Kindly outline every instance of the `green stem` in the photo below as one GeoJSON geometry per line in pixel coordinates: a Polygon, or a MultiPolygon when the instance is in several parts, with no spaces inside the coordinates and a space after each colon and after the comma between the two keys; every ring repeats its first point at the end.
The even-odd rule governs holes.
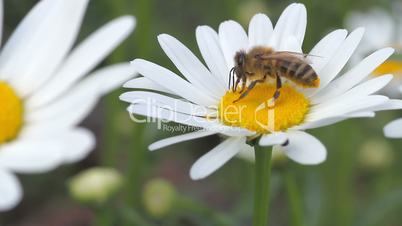
{"type": "Polygon", "coordinates": [[[286,190],[288,198],[290,208],[291,212],[291,221],[293,226],[304,226],[303,213],[301,196],[296,183],[294,175],[290,172],[286,170],[284,173],[285,174],[286,190]]]}
{"type": "Polygon", "coordinates": [[[146,165],[147,158],[146,157],[147,149],[146,145],[144,141],[144,134],[145,124],[135,124],[135,128],[133,138],[133,144],[135,148],[131,150],[128,157],[129,163],[127,170],[126,179],[126,199],[125,201],[128,206],[135,207],[140,207],[141,203],[141,185],[144,175],[144,168],[146,165]]]}
{"type": "MultiPolygon", "coordinates": [[[[120,135],[116,127],[118,114],[123,108],[124,110],[124,106],[118,99],[119,94],[120,96],[121,91],[114,91],[108,95],[105,99],[106,106],[105,115],[105,121],[103,129],[104,133],[102,141],[101,140],[103,149],[100,156],[100,163],[102,166],[113,167],[118,167],[118,160],[119,152],[121,147],[120,143],[120,135]]],[[[104,206],[96,212],[95,225],[104,226],[115,225],[114,211],[113,207],[104,206]]],[[[110,13],[109,18],[112,18],[122,14],[122,10],[124,9],[124,4],[120,1],[113,1],[113,4],[109,1],[104,0],[103,2],[98,2],[99,5],[103,3],[103,7],[107,7],[110,13]]],[[[112,64],[118,62],[126,60],[126,52],[124,48],[120,48],[115,50],[112,55],[107,58],[108,64],[112,64]]]]}
{"type": "Polygon", "coordinates": [[[264,226],[268,225],[269,198],[270,179],[271,169],[271,160],[272,150],[268,148],[263,147],[256,145],[255,148],[255,185],[254,202],[253,225],[256,226],[264,226]]]}
{"type": "MultiPolygon", "coordinates": [[[[128,158],[128,166],[126,178],[126,194],[127,192],[126,204],[132,207],[139,208],[141,203],[141,184],[146,173],[145,169],[147,165],[147,148],[145,139],[146,139],[144,132],[146,128],[146,124],[142,123],[136,123],[132,136],[133,137],[131,146],[134,147],[130,152],[128,158]]],[[[152,44],[150,44],[151,31],[152,25],[154,5],[154,0],[136,0],[131,2],[133,6],[134,14],[139,22],[140,22],[133,36],[133,41],[136,51],[136,55],[143,57],[147,57],[152,51],[152,44]]]]}
{"type": "MultiPolygon", "coordinates": [[[[117,130],[116,126],[118,113],[123,109],[125,105],[119,101],[118,97],[121,93],[121,90],[116,90],[108,95],[105,99],[106,104],[105,117],[105,122],[103,148],[101,158],[101,162],[103,166],[113,167],[117,165],[118,161],[118,152],[120,149],[120,135],[117,130]]],[[[124,12],[125,4],[121,1],[115,1],[111,2],[104,0],[103,5],[109,9],[110,15],[108,15],[112,18],[120,15],[124,12]]],[[[113,54],[108,57],[108,63],[111,64],[127,60],[127,53],[124,48],[119,48],[113,52],[113,54]]]]}

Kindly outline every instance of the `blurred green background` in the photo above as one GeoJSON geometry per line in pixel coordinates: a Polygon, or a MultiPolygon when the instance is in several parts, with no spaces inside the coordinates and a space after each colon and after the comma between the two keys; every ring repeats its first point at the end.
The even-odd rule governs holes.
{"type": "MultiPolygon", "coordinates": [[[[235,159],[211,176],[201,181],[191,181],[188,173],[192,164],[198,157],[218,144],[220,137],[210,137],[169,147],[159,152],[148,152],[145,147],[154,141],[172,134],[158,132],[154,124],[133,124],[125,110],[126,105],[117,99],[124,90],[118,90],[103,99],[83,124],[97,134],[98,146],[88,158],[78,164],[63,166],[54,171],[39,175],[21,175],[25,196],[21,204],[14,210],[0,214],[0,226],[44,226],[127,225],[150,226],[154,225],[173,226],[223,225],[238,226],[251,225],[253,188],[253,164],[240,159],[235,159]],[[124,187],[107,203],[82,205],[70,197],[67,185],[70,178],[83,170],[94,166],[106,166],[118,169],[124,177],[124,187]],[[164,182],[156,185],[156,193],[149,192],[149,182],[161,177],[172,185],[177,194],[171,199],[163,199],[169,192],[164,182]],[[154,206],[144,206],[144,199],[157,197],[157,207],[166,206],[161,213],[155,214],[154,206]]],[[[382,128],[387,122],[402,116],[401,112],[393,111],[378,114],[375,119],[364,119],[352,120],[312,131],[328,148],[328,160],[320,166],[302,166],[290,161],[276,164],[273,173],[271,211],[271,225],[318,226],[395,226],[402,225],[402,164],[401,140],[388,140],[383,137],[382,128]]],[[[261,12],[268,14],[272,21],[276,21],[281,12],[291,1],[273,0],[267,1],[223,0],[219,1],[165,0],[91,0],[79,39],[83,38],[111,19],[124,14],[136,15],[138,24],[134,34],[102,64],[108,64],[140,58],[147,59],[177,71],[158,45],[156,36],[161,33],[168,33],[179,39],[199,56],[195,38],[195,27],[205,24],[217,29],[220,22],[229,19],[240,21],[245,27],[254,13],[261,12]]],[[[351,10],[366,11],[375,6],[390,9],[392,1],[382,0],[334,0],[330,1],[306,0],[301,2],[306,5],[308,12],[308,24],[304,46],[305,51],[310,49],[320,38],[333,29],[342,28],[345,15],[351,10]]],[[[5,0],[4,41],[22,18],[37,1],[29,0],[5,0]]]]}

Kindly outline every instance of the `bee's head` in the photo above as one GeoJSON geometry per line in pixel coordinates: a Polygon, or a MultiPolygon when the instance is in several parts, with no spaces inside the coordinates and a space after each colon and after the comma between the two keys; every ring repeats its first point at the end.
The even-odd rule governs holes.
{"type": "Polygon", "coordinates": [[[235,90],[235,83],[234,85],[236,75],[237,80],[240,80],[246,76],[246,69],[245,71],[246,63],[246,52],[242,50],[237,52],[234,58],[234,63],[235,63],[234,67],[230,70],[229,79],[229,88],[232,86],[235,90]],[[232,80],[233,84],[231,86],[231,82],[232,80]]]}
{"type": "Polygon", "coordinates": [[[235,56],[235,67],[240,68],[244,68],[246,64],[246,52],[242,50],[242,51],[237,52],[235,56]]]}
{"type": "Polygon", "coordinates": [[[234,58],[235,62],[235,67],[234,65],[233,71],[237,78],[240,79],[246,76],[246,52],[242,50],[238,52],[237,52],[234,58]]]}

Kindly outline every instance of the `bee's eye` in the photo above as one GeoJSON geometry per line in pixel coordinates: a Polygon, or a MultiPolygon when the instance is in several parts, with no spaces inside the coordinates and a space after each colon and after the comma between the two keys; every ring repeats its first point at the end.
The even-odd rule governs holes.
{"type": "Polygon", "coordinates": [[[238,62],[239,66],[243,66],[245,63],[245,56],[244,55],[240,55],[239,60],[238,62]]]}

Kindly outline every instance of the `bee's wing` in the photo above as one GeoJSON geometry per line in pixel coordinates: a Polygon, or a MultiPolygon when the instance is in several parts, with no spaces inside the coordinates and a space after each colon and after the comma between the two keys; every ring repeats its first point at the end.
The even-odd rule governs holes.
{"type": "Polygon", "coordinates": [[[284,60],[286,59],[294,61],[297,60],[294,58],[297,58],[305,63],[310,64],[312,63],[310,59],[306,58],[309,57],[322,57],[320,56],[319,56],[308,54],[301,53],[288,51],[278,51],[268,54],[261,54],[257,56],[259,58],[265,60],[273,59],[280,60],[284,60]]]}
{"type": "Polygon", "coordinates": [[[302,53],[289,51],[279,51],[279,53],[287,53],[289,54],[301,56],[305,58],[309,57],[313,57],[324,58],[321,56],[315,55],[306,53],[302,53]]]}
{"type": "Polygon", "coordinates": [[[256,56],[258,58],[262,60],[271,60],[286,61],[300,63],[308,63],[308,59],[305,57],[300,57],[304,55],[300,54],[296,54],[292,52],[282,51],[277,51],[279,52],[275,52],[267,54],[260,54],[256,56]]]}
{"type": "Polygon", "coordinates": [[[262,56],[266,60],[276,60],[278,65],[282,68],[285,68],[286,72],[286,74],[292,78],[297,78],[306,74],[311,74],[311,76],[317,76],[315,71],[314,70],[311,66],[308,59],[304,57],[300,57],[300,55],[295,54],[283,51],[278,51],[280,52],[275,52],[270,54],[266,54],[266,56],[262,56]]]}

